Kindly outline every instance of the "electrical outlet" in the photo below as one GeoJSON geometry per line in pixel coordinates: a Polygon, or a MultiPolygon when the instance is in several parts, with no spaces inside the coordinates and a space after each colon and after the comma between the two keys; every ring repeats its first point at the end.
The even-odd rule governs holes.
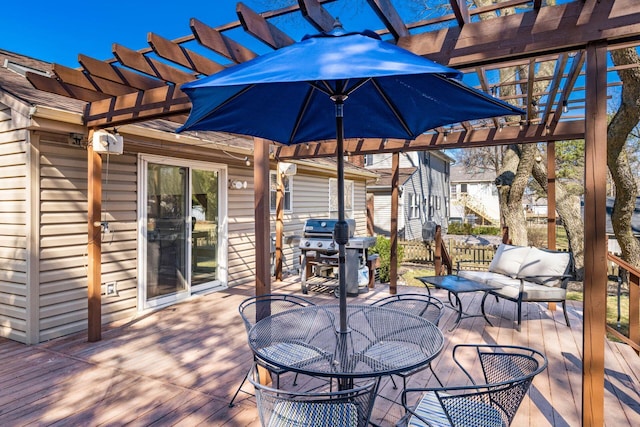
{"type": "Polygon", "coordinates": [[[109,282],[105,284],[106,288],[106,296],[116,296],[118,295],[117,286],[117,282],[113,281],[115,282],[109,282]]]}

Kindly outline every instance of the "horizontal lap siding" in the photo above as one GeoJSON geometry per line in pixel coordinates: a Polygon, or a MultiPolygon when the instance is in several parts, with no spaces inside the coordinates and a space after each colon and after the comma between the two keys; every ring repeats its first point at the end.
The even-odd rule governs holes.
{"type": "MultiPolygon", "coordinates": [[[[41,225],[40,260],[40,341],[46,340],[87,329],[87,155],[86,151],[53,142],[43,137],[41,141],[40,194],[41,225]]],[[[104,323],[135,314],[137,293],[136,258],[137,245],[136,184],[136,156],[111,156],[108,161],[103,157],[103,210],[102,219],[109,222],[110,233],[102,235],[102,283],[117,281],[119,293],[117,297],[106,297],[103,292],[102,319],[104,323]]]]}
{"type": "Polygon", "coordinates": [[[22,342],[26,342],[27,320],[27,212],[27,130],[12,130],[11,111],[0,103],[0,336],[6,337],[22,342]]]}
{"type": "MultiPolygon", "coordinates": [[[[247,181],[247,189],[228,191],[228,224],[229,244],[228,248],[229,270],[229,285],[231,286],[255,280],[255,223],[254,200],[254,185],[253,176],[250,171],[230,168],[229,173],[229,180],[247,181]]],[[[284,236],[302,235],[305,220],[309,218],[329,217],[329,177],[304,175],[300,173],[292,177],[292,212],[284,212],[284,236]]],[[[366,235],[366,203],[365,184],[361,181],[355,181],[354,217],[357,225],[356,235],[366,235]]],[[[284,270],[299,270],[299,258],[300,252],[297,245],[283,243],[285,263],[284,270]]],[[[276,215],[272,214],[270,218],[271,234],[275,234],[276,215]]]]}
{"type": "Polygon", "coordinates": [[[228,209],[227,213],[228,225],[228,282],[230,286],[241,284],[255,280],[255,221],[254,198],[254,181],[252,171],[243,169],[229,168],[229,180],[247,181],[247,188],[238,190],[228,189],[228,209]]]}

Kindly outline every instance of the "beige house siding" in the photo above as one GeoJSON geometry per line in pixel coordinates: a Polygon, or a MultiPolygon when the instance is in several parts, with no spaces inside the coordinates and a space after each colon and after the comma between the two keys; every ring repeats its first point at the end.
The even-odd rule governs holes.
{"type": "Polygon", "coordinates": [[[27,220],[28,186],[28,152],[28,132],[24,130],[14,130],[10,109],[0,102],[0,225],[0,295],[0,336],[23,342],[27,341],[28,327],[27,317],[28,297],[27,285],[28,279],[27,220]]]}
{"type": "MultiPolygon", "coordinates": [[[[40,139],[40,256],[39,281],[40,341],[49,339],[86,329],[87,307],[87,151],[68,146],[63,138],[51,135],[40,139]]],[[[110,233],[102,235],[102,283],[116,281],[119,294],[113,297],[103,297],[102,313],[103,323],[134,315],[136,307],[136,239],[137,234],[136,193],[136,158],[132,156],[110,156],[107,169],[107,160],[103,158],[103,202],[104,220],[109,222],[110,233]]]]}
{"type": "MultiPolygon", "coordinates": [[[[304,223],[308,218],[329,218],[329,180],[333,176],[308,175],[299,168],[298,174],[292,177],[292,212],[284,214],[284,236],[302,236],[304,223]]],[[[366,222],[366,186],[364,181],[346,178],[354,182],[354,218],[356,222],[356,235],[365,236],[367,231],[366,222]]],[[[289,244],[285,241],[283,245],[284,265],[282,270],[292,272],[299,272],[300,264],[300,251],[295,243],[289,244]]],[[[272,214],[270,219],[271,227],[271,232],[275,233],[276,216],[272,214]]]]}

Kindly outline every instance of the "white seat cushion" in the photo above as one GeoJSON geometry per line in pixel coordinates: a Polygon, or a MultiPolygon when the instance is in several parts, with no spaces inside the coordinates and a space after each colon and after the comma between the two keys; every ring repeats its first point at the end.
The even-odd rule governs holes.
{"type": "Polygon", "coordinates": [[[526,246],[516,246],[505,244],[500,244],[488,269],[491,272],[503,274],[514,278],[517,277],[523,263],[531,248],[526,246]]]}
{"type": "Polygon", "coordinates": [[[542,250],[535,248],[531,248],[529,252],[523,261],[521,267],[517,273],[517,277],[524,278],[530,277],[530,281],[549,286],[559,286],[561,279],[555,279],[551,277],[534,277],[537,276],[561,276],[566,274],[570,261],[570,254],[567,252],[551,252],[542,250]]]}

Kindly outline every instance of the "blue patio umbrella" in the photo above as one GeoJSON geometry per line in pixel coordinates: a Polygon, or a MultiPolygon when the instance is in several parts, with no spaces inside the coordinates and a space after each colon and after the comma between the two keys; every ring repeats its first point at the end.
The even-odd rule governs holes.
{"type": "Polygon", "coordinates": [[[461,72],[441,65],[384,41],[374,31],[347,32],[337,25],[332,31],[305,37],[299,42],[222,71],[214,75],[184,84],[181,88],[191,100],[192,108],[188,120],[179,130],[215,130],[260,137],[286,145],[335,139],[337,144],[338,222],[334,231],[334,237],[339,246],[340,332],[347,332],[345,268],[345,245],[348,241],[348,226],[344,219],[344,175],[343,138],[383,138],[414,139],[426,131],[441,126],[462,121],[506,115],[521,115],[523,111],[463,84],[461,72]]]}

